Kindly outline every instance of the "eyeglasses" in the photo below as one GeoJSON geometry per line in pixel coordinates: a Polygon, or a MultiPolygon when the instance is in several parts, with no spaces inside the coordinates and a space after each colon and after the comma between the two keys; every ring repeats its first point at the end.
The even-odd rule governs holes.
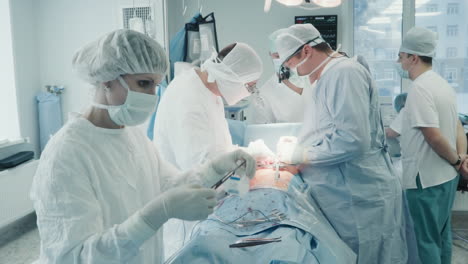
{"type": "Polygon", "coordinates": [[[248,85],[250,84],[244,84],[245,88],[247,89],[250,94],[253,94],[257,92],[257,88],[256,84],[248,85]]]}

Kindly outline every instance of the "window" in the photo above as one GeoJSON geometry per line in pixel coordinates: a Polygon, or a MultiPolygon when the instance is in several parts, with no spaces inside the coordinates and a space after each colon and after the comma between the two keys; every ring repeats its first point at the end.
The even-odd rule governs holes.
{"type": "Polygon", "coordinates": [[[381,48],[375,48],[374,50],[375,54],[374,55],[376,59],[383,60],[385,59],[385,49],[381,48]]]}
{"type": "Polygon", "coordinates": [[[394,70],[392,69],[385,69],[384,72],[384,79],[387,80],[394,80],[394,70]]]}
{"type": "Polygon", "coordinates": [[[437,4],[430,4],[426,5],[426,11],[429,12],[436,12],[438,11],[438,7],[437,4]]]}
{"type": "Polygon", "coordinates": [[[367,0],[353,0],[354,16],[354,54],[364,56],[369,64],[370,70],[376,80],[380,96],[394,96],[401,93],[401,79],[397,77],[392,67],[397,58],[399,48],[401,43],[402,15],[403,0],[375,0],[372,5],[369,5],[367,0]]]}
{"type": "Polygon", "coordinates": [[[457,15],[458,13],[459,8],[459,4],[457,3],[449,3],[447,7],[447,14],[450,15],[457,15]]]}
{"type": "Polygon", "coordinates": [[[453,58],[457,56],[457,48],[453,47],[448,47],[446,51],[446,57],[449,58],[453,58]]]}
{"type": "Polygon", "coordinates": [[[445,72],[444,77],[449,83],[455,83],[457,80],[457,69],[455,68],[446,68],[445,72]]]}
{"type": "Polygon", "coordinates": [[[438,26],[427,26],[427,30],[428,29],[436,33],[438,32],[437,27],[438,26]]]}
{"type": "Polygon", "coordinates": [[[468,14],[468,5],[464,4],[460,1],[450,0],[437,2],[447,8],[447,12],[440,12],[441,6],[439,6],[439,12],[430,17],[424,15],[421,10],[426,10],[430,8],[435,1],[419,0],[414,0],[417,7],[415,15],[415,26],[424,27],[435,31],[433,27],[438,27],[439,33],[439,37],[437,41],[437,48],[436,57],[433,61],[433,70],[449,82],[455,89],[457,93],[457,97],[458,111],[462,113],[468,113],[468,79],[464,79],[466,71],[462,69],[468,68],[468,39],[463,36],[468,33],[468,19],[460,14],[468,14]]]}
{"type": "Polygon", "coordinates": [[[0,141],[7,139],[15,139],[20,137],[20,132],[19,128],[15,78],[14,69],[13,53],[12,38],[10,20],[10,12],[9,1],[0,1],[0,32],[2,32],[2,41],[0,41],[0,72],[2,72],[2,86],[0,89],[0,119],[2,123],[0,131],[0,141]]]}
{"type": "Polygon", "coordinates": [[[454,37],[458,35],[458,25],[447,25],[447,36],[452,37],[454,37]]]}
{"type": "Polygon", "coordinates": [[[392,48],[390,49],[386,49],[385,54],[385,59],[388,60],[396,61],[398,57],[398,49],[394,49],[392,48]]]}

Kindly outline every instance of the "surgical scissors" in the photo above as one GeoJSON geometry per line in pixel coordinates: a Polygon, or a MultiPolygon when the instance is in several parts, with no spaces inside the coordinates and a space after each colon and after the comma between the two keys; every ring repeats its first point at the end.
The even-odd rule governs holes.
{"type": "Polygon", "coordinates": [[[229,179],[229,178],[235,174],[236,170],[237,170],[241,167],[246,164],[246,160],[242,161],[237,167],[228,173],[224,176],[210,188],[215,189],[216,189],[222,184],[229,179]]]}

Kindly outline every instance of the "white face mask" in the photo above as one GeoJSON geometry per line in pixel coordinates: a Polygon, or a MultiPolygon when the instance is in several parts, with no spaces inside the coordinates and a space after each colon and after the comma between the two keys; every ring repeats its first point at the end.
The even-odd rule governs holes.
{"type": "Polygon", "coordinates": [[[273,65],[274,65],[274,69],[275,73],[279,73],[282,63],[281,59],[272,59],[273,65]]]}
{"type": "Polygon", "coordinates": [[[306,77],[308,78],[305,78],[301,76],[298,75],[297,70],[298,69],[293,69],[295,70],[290,70],[290,75],[288,79],[292,84],[299,88],[305,88],[311,83],[307,75],[306,77]]]}
{"type": "MultiPolygon", "coordinates": [[[[297,74],[297,78],[301,79],[301,80],[296,82],[301,83],[306,83],[309,85],[311,84],[309,76],[310,76],[314,73],[330,60],[332,59],[334,55],[338,53],[339,50],[341,45],[340,44],[337,48],[337,50],[335,51],[324,60],[309,73],[304,75],[299,75],[298,71],[297,73],[297,68],[306,62],[310,55],[305,58],[295,66],[291,68],[291,73],[294,72],[297,74]]],[[[298,86],[298,87],[303,88],[303,87],[298,86]]]]}
{"type": "Polygon", "coordinates": [[[234,105],[241,100],[251,94],[247,89],[244,84],[221,79],[217,79],[216,82],[219,90],[222,96],[225,100],[227,104],[231,106],[234,105]]]}
{"type": "Polygon", "coordinates": [[[395,68],[397,71],[401,78],[407,79],[411,78],[409,77],[409,73],[408,71],[403,69],[401,63],[397,63],[399,62],[395,63],[395,68]]]}
{"type": "Polygon", "coordinates": [[[93,103],[93,107],[94,106],[101,109],[107,109],[110,117],[112,121],[118,125],[125,126],[134,126],[139,125],[145,122],[148,118],[154,111],[157,103],[158,95],[153,95],[142,93],[137,92],[130,90],[128,85],[123,78],[119,76],[118,80],[123,87],[127,89],[127,96],[124,104],[115,106],[113,105],[104,105],[96,103],[93,103]]]}

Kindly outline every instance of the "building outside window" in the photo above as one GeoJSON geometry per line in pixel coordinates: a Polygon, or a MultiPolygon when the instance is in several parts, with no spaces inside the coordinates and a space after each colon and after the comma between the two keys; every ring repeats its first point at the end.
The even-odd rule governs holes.
{"type": "Polygon", "coordinates": [[[384,79],[387,80],[394,80],[394,70],[392,69],[385,69],[384,72],[384,79]]]}
{"type": "MultiPolygon", "coordinates": [[[[354,54],[364,56],[368,62],[371,72],[374,76],[381,96],[394,96],[402,92],[402,80],[394,70],[392,79],[392,70],[391,66],[397,59],[390,54],[390,50],[395,50],[396,56],[400,47],[403,30],[407,30],[413,26],[424,27],[439,34],[436,53],[433,62],[433,70],[449,81],[452,87],[456,90],[459,112],[468,114],[468,17],[463,14],[468,14],[468,1],[450,0],[353,0],[354,16],[354,54]],[[407,3],[414,6],[414,18],[411,14],[412,10],[403,8],[407,3]],[[409,26],[402,28],[402,23],[409,26]],[[410,20],[414,19],[414,23],[410,20]]],[[[405,89],[409,84],[403,82],[405,89]]]]}
{"type": "Polygon", "coordinates": [[[446,51],[446,57],[448,58],[452,58],[457,57],[457,48],[453,47],[448,47],[446,51]]]}
{"type": "Polygon", "coordinates": [[[455,83],[457,80],[457,69],[455,68],[446,68],[445,72],[444,77],[449,83],[455,83]]]}
{"type": "Polygon", "coordinates": [[[459,11],[458,12],[459,8],[459,4],[457,3],[448,3],[447,10],[447,14],[450,15],[457,15],[459,11]]]}
{"type": "Polygon", "coordinates": [[[438,33],[438,31],[437,26],[427,26],[426,28],[436,33],[438,33]]]}
{"type": "Polygon", "coordinates": [[[426,5],[426,11],[429,12],[436,12],[438,11],[438,7],[437,4],[430,4],[426,5]]]}
{"type": "Polygon", "coordinates": [[[395,96],[401,92],[401,79],[396,77],[393,71],[393,66],[396,61],[401,41],[402,29],[402,12],[403,0],[376,0],[371,4],[366,0],[354,0],[354,54],[358,54],[364,56],[368,63],[371,71],[378,87],[380,96],[395,96]]]}
{"type": "Polygon", "coordinates": [[[450,37],[454,37],[458,35],[458,25],[447,25],[447,36],[450,37]]]}

